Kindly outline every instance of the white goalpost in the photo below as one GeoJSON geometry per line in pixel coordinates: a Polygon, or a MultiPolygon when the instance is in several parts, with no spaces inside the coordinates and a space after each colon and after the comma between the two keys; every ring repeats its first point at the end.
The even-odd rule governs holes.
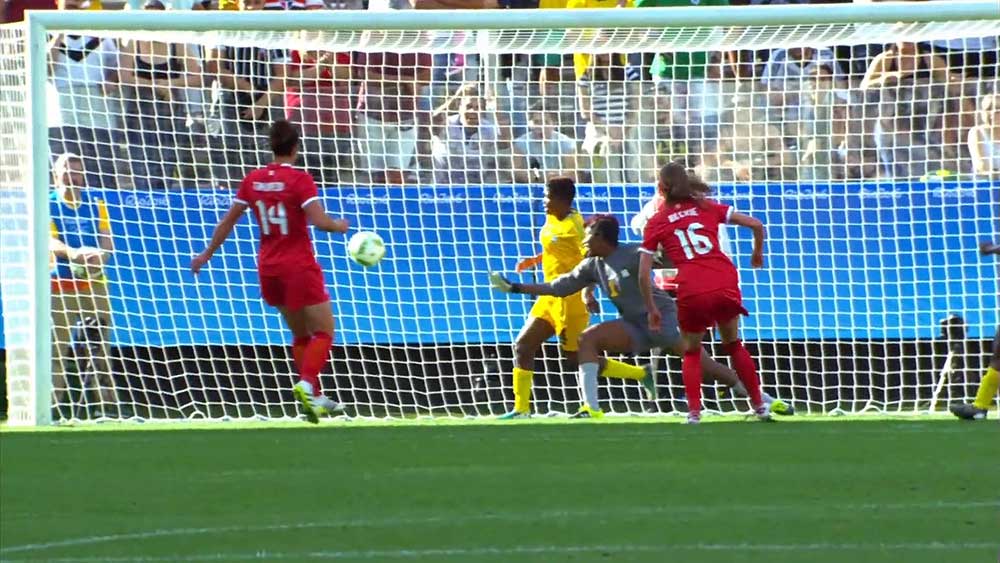
{"type": "MultiPolygon", "coordinates": [[[[315,177],[328,212],[383,236],[389,251],[380,265],[365,269],[346,258],[346,237],[313,233],[337,320],[334,351],[322,385],[356,417],[491,417],[510,410],[514,339],[530,313],[531,300],[490,292],[488,272],[502,270],[518,281],[542,280],[541,270],[514,273],[516,263],[539,252],[546,178],[567,174],[577,181],[576,207],[584,216],[612,214],[622,223],[622,244],[641,239],[629,225],[654,193],[657,167],[680,161],[714,186],[717,197],[767,224],[766,269],[750,270],[748,236],[729,232],[748,310],[742,336],[758,363],[764,389],[806,413],[926,413],[971,397],[1000,319],[998,264],[977,255],[980,241],[1000,238],[1000,9],[994,0],[836,5],[475,11],[157,12],[33,12],[25,24],[0,26],[0,298],[9,424],[42,425],[62,420],[296,419],[290,339],[277,314],[261,302],[255,269],[257,226],[245,218],[199,278],[188,269],[247,172],[268,162],[267,124],[286,118],[302,131],[302,166],[315,177]],[[103,267],[89,262],[103,244],[103,267]]],[[[601,379],[604,410],[621,415],[675,414],[686,409],[677,361],[669,359],[658,372],[659,402],[647,402],[636,382],[601,379]]],[[[540,416],[573,412],[580,402],[574,369],[563,362],[554,338],[537,353],[532,409],[540,416]]],[[[704,397],[710,412],[743,412],[748,406],[717,386],[704,397]]],[[[611,303],[591,323],[616,318],[611,303]]]]}

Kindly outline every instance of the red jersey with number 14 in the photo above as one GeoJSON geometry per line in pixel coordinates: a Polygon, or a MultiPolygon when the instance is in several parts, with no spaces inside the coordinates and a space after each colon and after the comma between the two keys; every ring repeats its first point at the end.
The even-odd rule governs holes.
{"type": "Polygon", "coordinates": [[[710,200],[703,200],[700,204],[691,202],[663,206],[648,222],[644,229],[643,248],[654,253],[661,247],[665,256],[670,259],[678,270],[676,278],[678,299],[728,289],[738,289],[738,275],[732,260],[721,250],[719,242],[719,226],[727,222],[733,211],[732,207],[710,200]]]}
{"type": "Polygon", "coordinates": [[[303,207],[318,198],[318,191],[312,176],[287,164],[270,163],[267,167],[253,171],[245,177],[234,200],[248,206],[256,216],[260,230],[258,269],[262,275],[279,275],[296,271],[305,267],[315,267],[317,263],[309,234],[307,219],[303,207]]]}

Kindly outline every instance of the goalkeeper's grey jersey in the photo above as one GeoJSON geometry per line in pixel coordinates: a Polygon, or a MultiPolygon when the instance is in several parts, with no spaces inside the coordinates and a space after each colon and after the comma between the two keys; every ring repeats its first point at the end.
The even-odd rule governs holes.
{"type": "MultiPolygon", "coordinates": [[[[619,246],[612,254],[605,258],[589,257],[580,262],[574,270],[555,279],[550,284],[557,295],[564,296],[571,295],[592,284],[597,284],[605,295],[610,298],[624,320],[644,326],[647,320],[647,309],[639,285],[639,269],[640,257],[643,251],[640,244],[628,244],[619,246]]],[[[674,317],[676,313],[674,301],[667,293],[653,286],[653,297],[658,309],[674,317]]]]}

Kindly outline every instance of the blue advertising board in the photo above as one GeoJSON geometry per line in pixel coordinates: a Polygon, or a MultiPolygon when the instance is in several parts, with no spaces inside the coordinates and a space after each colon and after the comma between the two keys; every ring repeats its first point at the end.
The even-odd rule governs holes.
{"type": "MultiPolygon", "coordinates": [[[[998,261],[977,256],[978,241],[996,235],[1000,188],[994,183],[894,183],[881,184],[763,185],[717,186],[717,198],[762,219],[767,226],[766,269],[749,270],[749,233],[733,233],[749,317],[743,335],[747,340],[906,338],[935,336],[940,318],[955,312],[967,318],[972,336],[989,337],[998,322],[998,261]]],[[[531,306],[527,297],[493,294],[488,285],[490,270],[512,272],[517,260],[539,252],[535,239],[543,219],[541,186],[475,186],[432,187],[340,187],[321,192],[330,214],[350,218],[353,228],[378,231],[389,245],[386,260],[367,270],[346,259],[346,236],[315,233],[314,241],[333,299],[338,343],[451,343],[510,342],[531,306]]],[[[162,346],[196,344],[282,344],[289,340],[277,315],[260,301],[255,268],[256,226],[248,216],[198,278],[188,271],[189,258],[204,247],[217,220],[231,204],[231,193],[216,191],[135,192],[106,190],[99,193],[107,202],[115,230],[115,254],[108,271],[115,314],[113,340],[116,345],[162,346]]],[[[580,186],[576,205],[584,215],[612,213],[625,225],[654,192],[650,186],[580,186]]],[[[622,236],[631,242],[639,238],[625,228],[622,236]]]]}

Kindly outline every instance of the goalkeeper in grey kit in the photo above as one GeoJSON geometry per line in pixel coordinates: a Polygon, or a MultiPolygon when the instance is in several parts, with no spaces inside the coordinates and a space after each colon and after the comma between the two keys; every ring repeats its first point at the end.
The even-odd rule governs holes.
{"type": "MultiPolygon", "coordinates": [[[[661,313],[663,321],[660,331],[654,332],[648,328],[646,305],[639,287],[639,268],[640,254],[644,252],[639,244],[619,245],[619,224],[616,218],[606,215],[593,218],[588,222],[584,242],[588,255],[572,271],[544,284],[523,284],[511,282],[498,273],[491,274],[491,285],[501,292],[563,296],[571,295],[590,285],[597,284],[618,309],[620,319],[590,326],[580,337],[578,356],[579,370],[579,382],[585,403],[581,412],[592,416],[601,414],[598,403],[597,379],[607,363],[602,354],[644,354],[656,347],[679,356],[682,345],[677,324],[676,306],[673,300],[665,291],[654,289],[653,299],[661,313]]],[[[702,360],[706,375],[731,387],[738,396],[746,396],[745,390],[732,370],[712,360],[704,350],[702,360]]],[[[775,399],[762,393],[763,400],[770,405],[775,399]]],[[[650,398],[655,400],[655,385],[653,391],[650,398]]]]}

